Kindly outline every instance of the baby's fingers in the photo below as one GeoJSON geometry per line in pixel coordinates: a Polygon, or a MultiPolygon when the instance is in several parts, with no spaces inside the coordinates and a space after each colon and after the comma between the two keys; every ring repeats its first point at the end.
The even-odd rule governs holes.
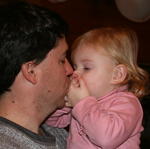
{"type": "Polygon", "coordinates": [[[86,85],[83,79],[81,77],[78,81],[79,86],[82,88],[83,86],[83,88],[87,86],[86,85]]]}
{"type": "Polygon", "coordinates": [[[72,106],[68,98],[68,96],[65,96],[64,101],[65,99],[65,106],[69,107],[73,107],[72,106]]]}
{"type": "Polygon", "coordinates": [[[79,80],[77,79],[73,79],[71,83],[72,86],[76,87],[80,87],[79,80]]]}
{"type": "Polygon", "coordinates": [[[72,106],[69,102],[65,102],[65,106],[68,107],[72,107],[72,106]]]}

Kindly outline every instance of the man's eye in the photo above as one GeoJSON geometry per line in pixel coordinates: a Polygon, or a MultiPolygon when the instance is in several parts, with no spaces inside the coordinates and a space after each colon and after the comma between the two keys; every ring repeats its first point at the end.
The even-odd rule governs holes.
{"type": "Polygon", "coordinates": [[[64,59],[63,59],[59,61],[61,62],[59,63],[63,64],[67,61],[64,59]]]}

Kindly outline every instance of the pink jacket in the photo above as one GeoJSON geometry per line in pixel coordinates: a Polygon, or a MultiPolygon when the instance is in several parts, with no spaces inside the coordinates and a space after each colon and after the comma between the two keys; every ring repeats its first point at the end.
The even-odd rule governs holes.
{"type": "Polygon", "coordinates": [[[61,110],[56,111],[53,116],[49,117],[46,124],[52,125],[56,127],[64,127],[71,123],[69,133],[67,149],[139,149],[140,139],[140,134],[143,129],[142,124],[143,113],[142,108],[137,98],[131,93],[126,91],[126,87],[121,87],[120,89],[113,91],[107,95],[97,99],[93,97],[87,97],[78,103],[72,110],[72,113],[69,108],[65,108],[61,110]]]}

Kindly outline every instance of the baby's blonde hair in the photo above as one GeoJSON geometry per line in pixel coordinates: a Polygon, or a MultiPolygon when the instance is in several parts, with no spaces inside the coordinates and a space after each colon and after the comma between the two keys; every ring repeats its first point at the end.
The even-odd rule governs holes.
{"type": "Polygon", "coordinates": [[[138,48],[138,41],[136,33],[132,30],[128,28],[119,28],[106,27],[102,28],[99,28],[91,30],[77,38],[74,42],[72,46],[73,51],[82,45],[91,46],[96,50],[103,48],[109,56],[113,58],[115,61],[117,66],[119,64],[123,64],[127,67],[128,73],[128,74],[126,78],[122,84],[128,84],[129,90],[130,91],[134,93],[137,97],[142,97],[147,94],[148,94],[149,90],[146,85],[149,81],[149,77],[148,73],[138,66],[137,62],[138,48]]]}

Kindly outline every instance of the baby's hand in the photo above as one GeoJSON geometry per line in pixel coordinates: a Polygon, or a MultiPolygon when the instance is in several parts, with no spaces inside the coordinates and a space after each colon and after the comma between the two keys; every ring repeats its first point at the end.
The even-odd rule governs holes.
{"type": "Polygon", "coordinates": [[[65,99],[66,102],[66,106],[70,106],[74,107],[77,103],[85,97],[89,96],[89,93],[86,85],[84,81],[81,77],[74,77],[76,78],[72,78],[71,84],[69,90],[69,91],[65,99]]]}

